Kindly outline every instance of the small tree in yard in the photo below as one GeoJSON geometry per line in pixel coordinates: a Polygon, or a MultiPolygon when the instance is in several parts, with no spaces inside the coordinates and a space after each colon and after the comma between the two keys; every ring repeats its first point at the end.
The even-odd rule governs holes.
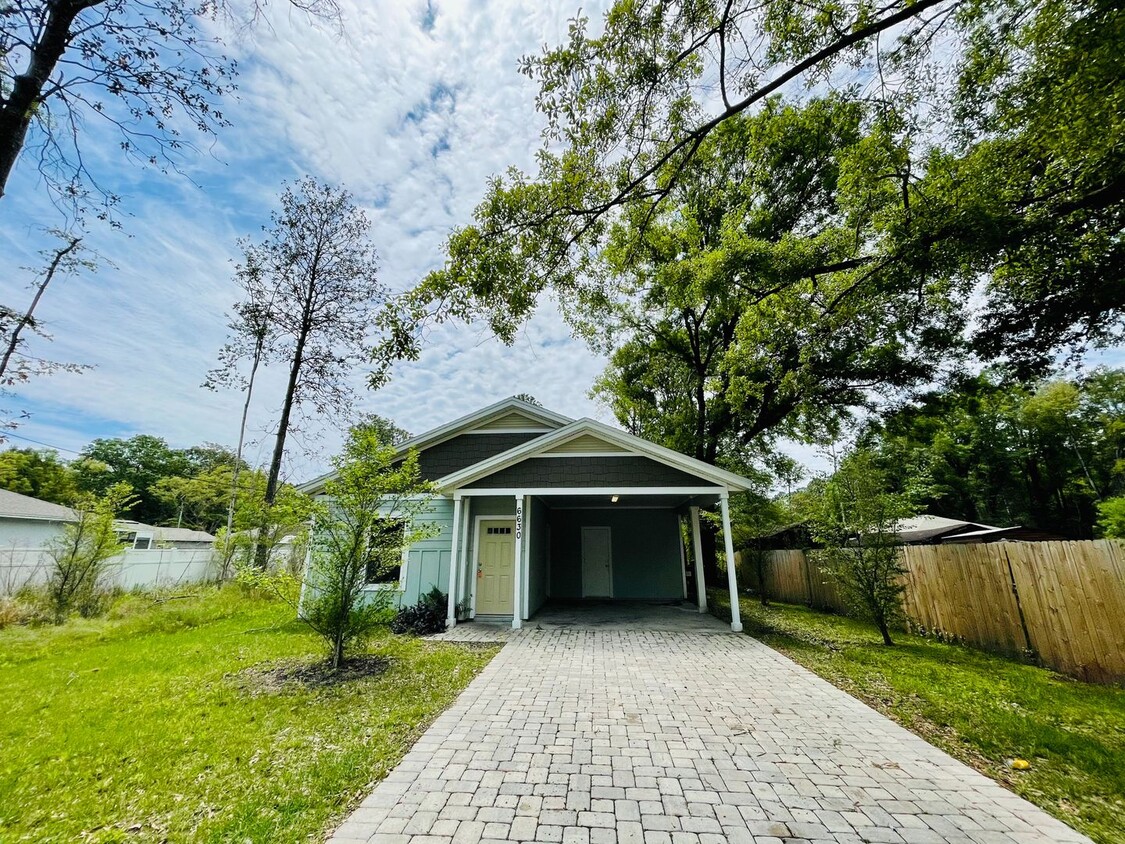
{"type": "Polygon", "coordinates": [[[98,592],[106,561],[125,550],[114,527],[116,515],[130,503],[131,489],[127,484],[114,484],[102,497],[88,496],[75,506],[76,520],[66,525],[63,535],[48,545],[47,550],[51,568],[47,584],[47,596],[57,624],[61,624],[75,605],[86,601],[98,592]]]}
{"type": "Polygon", "coordinates": [[[913,513],[907,497],[886,492],[885,477],[868,450],[856,450],[843,460],[835,473],[824,483],[821,492],[808,504],[813,537],[825,545],[826,573],[836,580],[852,610],[876,623],[885,645],[894,645],[889,629],[902,621],[901,596],[904,588],[900,579],[906,571],[902,564],[896,535],[898,523],[913,513]]]}
{"type": "Polygon", "coordinates": [[[416,451],[399,460],[394,447],[382,444],[373,430],[361,428],[353,432],[341,456],[334,461],[337,476],[325,486],[331,502],[320,509],[316,517],[308,567],[302,587],[301,618],[329,644],[331,666],[338,669],[350,644],[363,639],[382,619],[386,602],[366,600],[364,587],[378,575],[400,564],[402,549],[431,533],[431,526],[414,523],[426,506],[425,495],[433,490],[430,483],[421,479],[416,451]]]}

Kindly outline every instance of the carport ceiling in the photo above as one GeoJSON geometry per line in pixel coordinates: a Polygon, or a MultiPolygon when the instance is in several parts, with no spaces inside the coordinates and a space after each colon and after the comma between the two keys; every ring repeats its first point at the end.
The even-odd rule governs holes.
{"type": "Polygon", "coordinates": [[[610,495],[552,495],[540,497],[544,504],[551,508],[566,508],[570,509],[600,507],[628,508],[633,507],[650,507],[673,508],[692,503],[701,504],[713,503],[717,496],[687,496],[680,494],[641,494],[622,491],[616,503],[612,502],[610,495]]]}

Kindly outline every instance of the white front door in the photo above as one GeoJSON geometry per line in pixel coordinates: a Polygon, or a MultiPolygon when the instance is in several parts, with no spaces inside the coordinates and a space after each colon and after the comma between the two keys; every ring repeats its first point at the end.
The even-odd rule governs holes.
{"type": "Polygon", "coordinates": [[[609,527],[582,527],[582,597],[612,597],[611,531],[609,527]]]}
{"type": "Polygon", "coordinates": [[[514,602],[515,520],[487,520],[480,523],[478,539],[476,609],[476,615],[512,615],[514,602]]]}

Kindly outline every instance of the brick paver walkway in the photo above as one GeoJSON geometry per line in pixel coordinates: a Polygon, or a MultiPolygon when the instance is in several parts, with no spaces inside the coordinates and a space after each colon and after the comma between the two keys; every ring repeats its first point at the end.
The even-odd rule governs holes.
{"type": "Polygon", "coordinates": [[[482,841],[561,842],[565,844],[793,844],[797,842],[909,844],[1046,844],[1089,840],[749,636],[643,630],[529,629],[519,632],[332,837],[333,844],[452,844],[482,841]]]}

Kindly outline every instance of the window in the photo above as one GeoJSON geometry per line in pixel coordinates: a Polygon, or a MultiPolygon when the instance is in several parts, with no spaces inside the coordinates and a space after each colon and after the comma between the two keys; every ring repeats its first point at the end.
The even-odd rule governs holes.
{"type": "Polygon", "coordinates": [[[486,532],[488,534],[511,534],[513,528],[509,527],[487,527],[486,532]]]}
{"type": "Polygon", "coordinates": [[[152,546],[152,537],[148,536],[137,536],[133,544],[133,548],[139,550],[149,550],[152,546]]]}
{"type": "Polygon", "coordinates": [[[397,584],[401,576],[401,570],[406,533],[406,522],[402,519],[380,518],[373,524],[368,547],[365,582],[374,585],[386,585],[397,584]]]}
{"type": "Polygon", "coordinates": [[[132,548],[136,542],[137,534],[134,532],[117,532],[117,539],[119,543],[127,547],[132,548]]]}

